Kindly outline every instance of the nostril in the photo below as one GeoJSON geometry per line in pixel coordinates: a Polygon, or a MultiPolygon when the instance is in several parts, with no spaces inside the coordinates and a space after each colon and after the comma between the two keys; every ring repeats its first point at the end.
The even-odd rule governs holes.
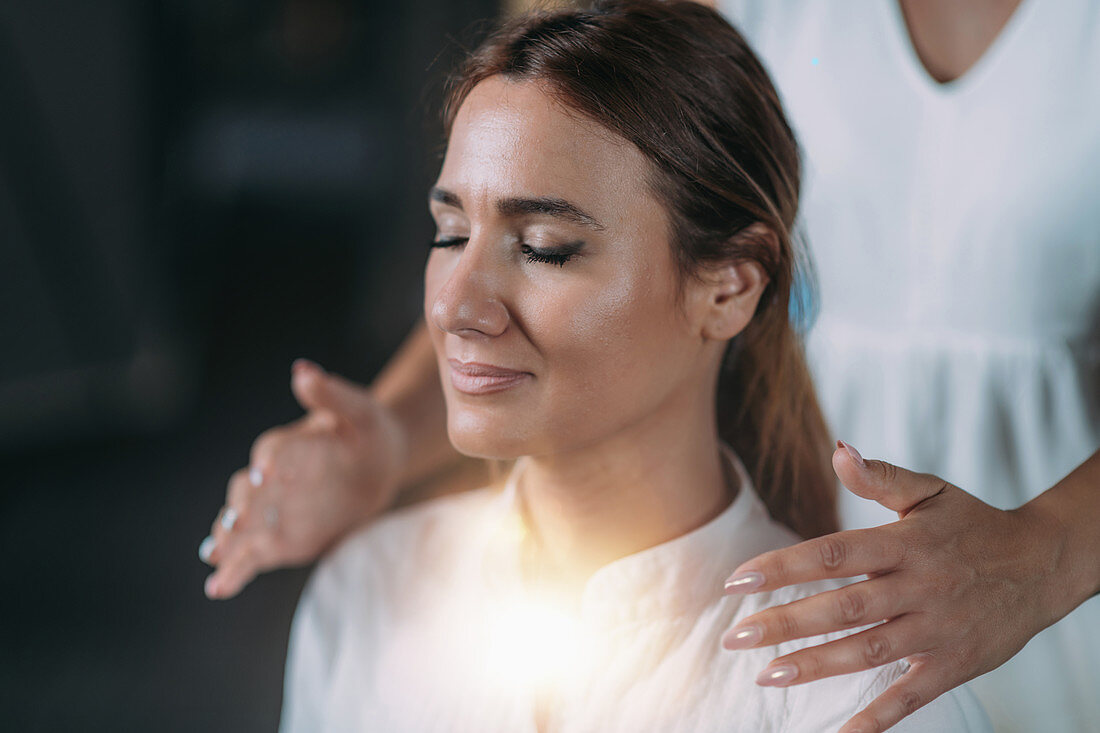
{"type": "Polygon", "coordinates": [[[470,336],[476,334],[491,336],[500,335],[506,327],[508,318],[506,309],[497,299],[484,299],[477,301],[464,301],[457,306],[449,319],[450,327],[445,329],[453,333],[470,336]]]}
{"type": "Polygon", "coordinates": [[[450,282],[441,289],[432,303],[431,316],[435,325],[443,331],[458,335],[471,336],[477,334],[492,336],[500,335],[506,329],[509,318],[508,310],[499,298],[486,288],[470,283],[468,279],[461,284],[450,282]]]}

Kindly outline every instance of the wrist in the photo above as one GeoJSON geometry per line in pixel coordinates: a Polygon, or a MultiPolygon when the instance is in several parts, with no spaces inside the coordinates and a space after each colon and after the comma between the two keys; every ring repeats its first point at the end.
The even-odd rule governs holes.
{"type": "Polygon", "coordinates": [[[1058,621],[1086,600],[1100,591],[1100,563],[1096,563],[1097,549],[1088,547],[1089,541],[1095,541],[1094,532],[1082,533],[1074,516],[1064,516],[1062,503],[1049,490],[1015,510],[1025,518],[1031,535],[1037,538],[1036,542],[1044,559],[1044,580],[1041,596],[1046,627],[1058,621]]]}
{"type": "Polygon", "coordinates": [[[371,418],[373,423],[371,432],[376,435],[381,445],[380,457],[382,461],[380,486],[382,493],[383,506],[387,507],[393,504],[401,486],[407,482],[410,448],[409,429],[402,419],[400,412],[380,398],[373,389],[368,391],[372,403],[371,418]]]}

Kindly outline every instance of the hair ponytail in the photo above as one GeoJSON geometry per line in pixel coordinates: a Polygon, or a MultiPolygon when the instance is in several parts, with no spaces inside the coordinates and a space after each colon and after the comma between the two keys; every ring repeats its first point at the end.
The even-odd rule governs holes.
{"type": "MultiPolygon", "coordinates": [[[[758,313],[753,322],[731,345],[719,382],[718,395],[719,433],[723,440],[732,446],[746,464],[757,490],[773,517],[806,539],[838,530],[835,500],[835,482],[831,467],[831,442],[828,429],[818,404],[799,335],[791,326],[789,316],[769,318],[767,313],[758,313]],[[759,318],[760,328],[752,329],[759,318]]],[[[779,298],[767,308],[777,313],[786,303],[786,298],[779,298]]]]}

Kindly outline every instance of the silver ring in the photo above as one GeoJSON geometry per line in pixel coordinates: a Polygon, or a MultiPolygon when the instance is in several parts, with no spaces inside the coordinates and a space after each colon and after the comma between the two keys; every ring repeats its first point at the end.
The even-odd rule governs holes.
{"type": "Polygon", "coordinates": [[[227,531],[231,531],[233,528],[238,518],[238,513],[236,509],[232,507],[227,507],[223,513],[220,521],[223,528],[227,531]]]}
{"type": "Polygon", "coordinates": [[[209,564],[209,561],[216,546],[216,540],[211,536],[206,536],[200,545],[198,553],[202,562],[209,564]]]}
{"type": "Polygon", "coordinates": [[[278,508],[272,505],[268,505],[264,510],[264,517],[265,525],[270,529],[274,529],[278,523],[279,515],[278,508]]]}

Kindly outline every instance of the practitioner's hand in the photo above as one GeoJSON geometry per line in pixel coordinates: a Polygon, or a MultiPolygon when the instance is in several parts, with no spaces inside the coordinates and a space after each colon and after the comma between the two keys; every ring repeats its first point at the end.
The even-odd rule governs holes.
{"type": "Polygon", "coordinates": [[[211,534],[200,546],[200,556],[217,569],[204,584],[207,597],[222,599],[234,596],[260,572],[284,566],[308,563],[354,527],[388,506],[394,497],[404,454],[404,439],[394,419],[364,388],[326,372],[311,362],[299,360],[292,367],[292,392],[307,414],[294,422],[264,432],[252,445],[249,467],[236,471],[229,480],[226,503],[214,521],[211,534]]]}
{"type": "Polygon", "coordinates": [[[998,510],[934,476],[910,472],[880,461],[864,461],[855,450],[840,442],[833,456],[834,469],[847,489],[898,512],[899,521],[875,528],[842,532],[758,556],[739,567],[727,582],[728,593],[768,591],[796,583],[869,574],[870,579],[766,610],[745,619],[727,633],[722,643],[729,649],[756,647],[886,621],[859,633],[773,660],[760,676],[759,684],[788,685],[873,668],[904,657],[912,668],[844,726],[840,733],[880,733],[943,693],[1002,664],[1024,646],[1032,636],[1059,618],[1056,564],[1064,542],[1059,522],[1051,515],[1027,506],[1011,511],[998,510]]]}

